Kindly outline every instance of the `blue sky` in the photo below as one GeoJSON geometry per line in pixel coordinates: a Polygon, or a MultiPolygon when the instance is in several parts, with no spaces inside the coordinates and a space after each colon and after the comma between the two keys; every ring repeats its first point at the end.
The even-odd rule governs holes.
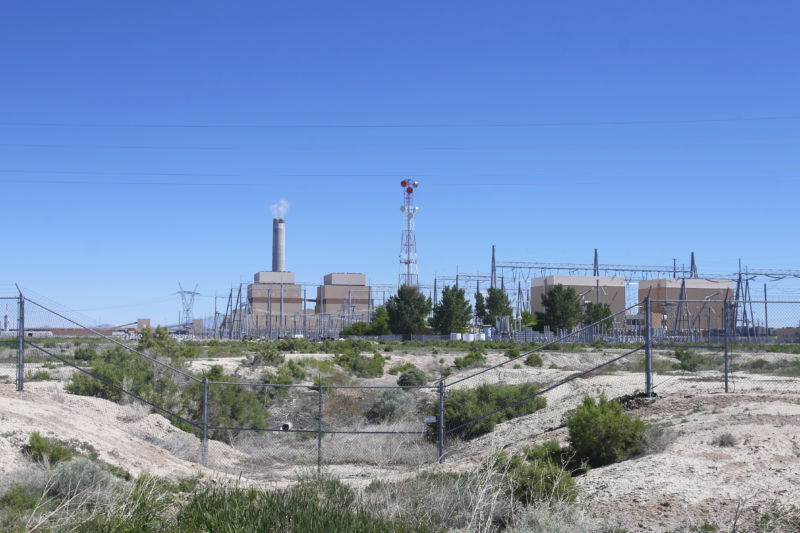
{"type": "MultiPolygon", "coordinates": [[[[798,5],[792,2],[557,2],[233,2],[30,2],[5,2],[0,8],[0,163],[4,252],[0,267],[0,289],[17,283],[100,322],[118,323],[146,315],[158,322],[174,322],[178,313],[177,285],[199,286],[198,315],[213,310],[213,298],[270,265],[271,221],[268,205],[284,197],[293,204],[287,216],[287,265],[301,281],[316,282],[328,271],[361,271],[375,284],[397,281],[403,176],[419,179],[417,232],[420,276],[426,284],[437,274],[488,271],[491,245],[496,243],[500,260],[589,262],[596,247],[605,263],[680,264],[695,250],[701,272],[734,272],[738,258],[754,268],[798,268],[800,257],[796,244],[800,130],[798,5]]],[[[774,283],[775,296],[800,296],[792,282],[774,283]]]]}

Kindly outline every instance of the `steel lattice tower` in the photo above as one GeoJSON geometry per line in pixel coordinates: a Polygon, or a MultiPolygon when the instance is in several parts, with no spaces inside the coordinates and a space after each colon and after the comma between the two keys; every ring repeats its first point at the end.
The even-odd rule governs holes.
{"type": "Polygon", "coordinates": [[[404,218],[401,236],[400,270],[398,286],[407,285],[415,288],[419,286],[416,242],[415,227],[415,217],[419,210],[419,207],[415,205],[414,194],[415,190],[419,185],[419,181],[408,180],[404,180],[400,182],[404,190],[403,197],[404,195],[403,204],[400,208],[404,218]]]}
{"type": "Polygon", "coordinates": [[[191,328],[193,316],[193,308],[195,296],[200,295],[196,290],[198,285],[191,291],[183,289],[182,285],[179,282],[179,289],[178,294],[180,295],[182,307],[182,315],[179,321],[180,323],[191,328]]]}

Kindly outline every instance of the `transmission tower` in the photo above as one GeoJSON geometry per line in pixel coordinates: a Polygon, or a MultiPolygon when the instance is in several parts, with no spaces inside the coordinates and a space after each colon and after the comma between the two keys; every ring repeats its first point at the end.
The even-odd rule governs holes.
{"type": "Polygon", "coordinates": [[[414,193],[419,184],[419,181],[407,180],[402,180],[401,185],[404,190],[404,199],[403,204],[400,208],[404,218],[401,239],[400,270],[398,286],[407,285],[411,287],[419,287],[417,256],[415,228],[415,217],[419,210],[419,207],[415,205],[414,197],[414,193]]]}
{"type": "Polygon", "coordinates": [[[198,286],[196,285],[193,291],[184,290],[179,281],[179,289],[178,294],[180,295],[182,307],[182,315],[179,322],[189,328],[192,326],[193,313],[194,297],[200,294],[196,290],[198,286]]]}

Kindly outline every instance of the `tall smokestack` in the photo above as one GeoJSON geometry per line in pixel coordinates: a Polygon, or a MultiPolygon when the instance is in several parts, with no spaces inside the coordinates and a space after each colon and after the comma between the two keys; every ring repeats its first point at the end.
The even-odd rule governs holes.
{"type": "Polygon", "coordinates": [[[285,271],[285,220],[282,218],[273,218],[273,237],[272,260],[272,272],[281,272],[285,271]]]}

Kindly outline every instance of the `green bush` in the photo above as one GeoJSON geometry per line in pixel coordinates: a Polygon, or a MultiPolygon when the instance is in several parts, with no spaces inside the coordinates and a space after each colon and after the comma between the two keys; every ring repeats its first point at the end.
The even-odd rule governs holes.
{"type": "Polygon", "coordinates": [[[74,359],[77,361],[91,361],[98,356],[95,350],[92,346],[77,348],[74,353],[74,359]]]}
{"type": "Polygon", "coordinates": [[[350,349],[347,351],[334,356],[334,362],[340,366],[348,369],[354,373],[357,377],[368,378],[379,377],[383,375],[385,359],[380,354],[375,354],[370,358],[364,357],[355,349],[350,349]]]}
{"type": "Polygon", "coordinates": [[[592,466],[602,466],[623,460],[631,456],[641,453],[646,426],[644,422],[623,412],[622,406],[618,401],[608,401],[603,393],[597,402],[589,396],[585,396],[582,405],[567,420],[570,442],[578,460],[585,460],[592,466]]]}
{"type": "Polygon", "coordinates": [[[412,363],[408,363],[399,364],[392,366],[388,371],[388,373],[394,375],[401,374],[410,369],[417,368],[412,363]]]}
{"type": "Polygon", "coordinates": [[[471,351],[463,357],[454,359],[454,364],[457,369],[461,370],[481,365],[485,363],[486,359],[484,355],[479,351],[471,351]]]}
{"type": "MultiPolygon", "coordinates": [[[[264,386],[248,386],[218,385],[210,384],[208,390],[208,425],[219,427],[240,427],[256,429],[267,429],[265,414],[269,396],[264,386]]],[[[235,377],[226,375],[220,365],[213,365],[206,376],[209,381],[227,382],[235,381],[235,377]]],[[[209,438],[230,442],[237,430],[209,429],[209,438]]],[[[193,420],[202,420],[202,402],[188,403],[188,419],[193,420]]],[[[202,398],[203,383],[194,383],[187,389],[192,391],[188,398],[202,398]]]]}
{"type": "Polygon", "coordinates": [[[54,468],[53,474],[48,485],[48,492],[54,496],[64,498],[71,498],[79,495],[93,499],[102,498],[105,489],[109,488],[113,482],[112,475],[101,465],[86,458],[79,458],[74,460],[61,463],[54,468]]]}
{"type": "Polygon", "coordinates": [[[381,422],[395,420],[414,409],[415,402],[413,396],[398,389],[384,389],[377,394],[372,404],[365,414],[366,418],[372,422],[381,422]]]}
{"type": "Polygon", "coordinates": [[[24,377],[24,381],[46,381],[52,379],[50,374],[47,370],[39,369],[32,373],[27,373],[24,377]]]}
{"type": "Polygon", "coordinates": [[[0,498],[0,509],[5,513],[18,515],[35,508],[37,504],[42,498],[43,492],[40,488],[29,486],[25,486],[15,482],[9,488],[0,498]]]}
{"type": "Polygon", "coordinates": [[[411,368],[402,373],[396,382],[400,386],[421,386],[427,384],[427,376],[423,370],[416,368],[411,368]]]}
{"type": "Polygon", "coordinates": [[[252,365],[271,365],[276,366],[285,362],[285,356],[279,352],[279,350],[275,343],[267,343],[259,347],[260,348],[254,353],[248,355],[247,360],[252,365]]]}
{"type": "Polygon", "coordinates": [[[507,473],[511,481],[511,492],[514,498],[526,505],[539,501],[574,501],[577,495],[574,481],[566,464],[561,461],[561,449],[556,441],[550,441],[544,444],[524,448],[522,456],[514,455],[510,457],[501,452],[496,458],[494,467],[507,473]]]}
{"type": "Polygon", "coordinates": [[[528,366],[537,367],[543,367],[543,361],[540,355],[536,352],[535,352],[528,355],[525,360],[525,364],[528,366]]]}
{"type": "Polygon", "coordinates": [[[35,431],[30,435],[28,445],[23,447],[23,451],[29,454],[35,461],[40,462],[48,461],[51,466],[59,462],[71,459],[73,454],[68,448],[56,441],[52,441],[44,437],[39,432],[35,431]]]}
{"type": "Polygon", "coordinates": [[[505,352],[505,356],[511,359],[515,358],[520,356],[520,352],[518,348],[516,347],[509,347],[505,352]]]}
{"type": "Polygon", "coordinates": [[[453,428],[467,424],[452,433],[457,436],[464,439],[471,439],[492,431],[496,424],[532,413],[546,406],[546,399],[541,396],[530,397],[537,393],[539,389],[536,384],[508,385],[498,385],[486,384],[473,389],[454,390],[445,400],[445,420],[448,428],[453,428]],[[469,423],[477,418],[504,407],[508,407],[475,422],[469,423]]]}

